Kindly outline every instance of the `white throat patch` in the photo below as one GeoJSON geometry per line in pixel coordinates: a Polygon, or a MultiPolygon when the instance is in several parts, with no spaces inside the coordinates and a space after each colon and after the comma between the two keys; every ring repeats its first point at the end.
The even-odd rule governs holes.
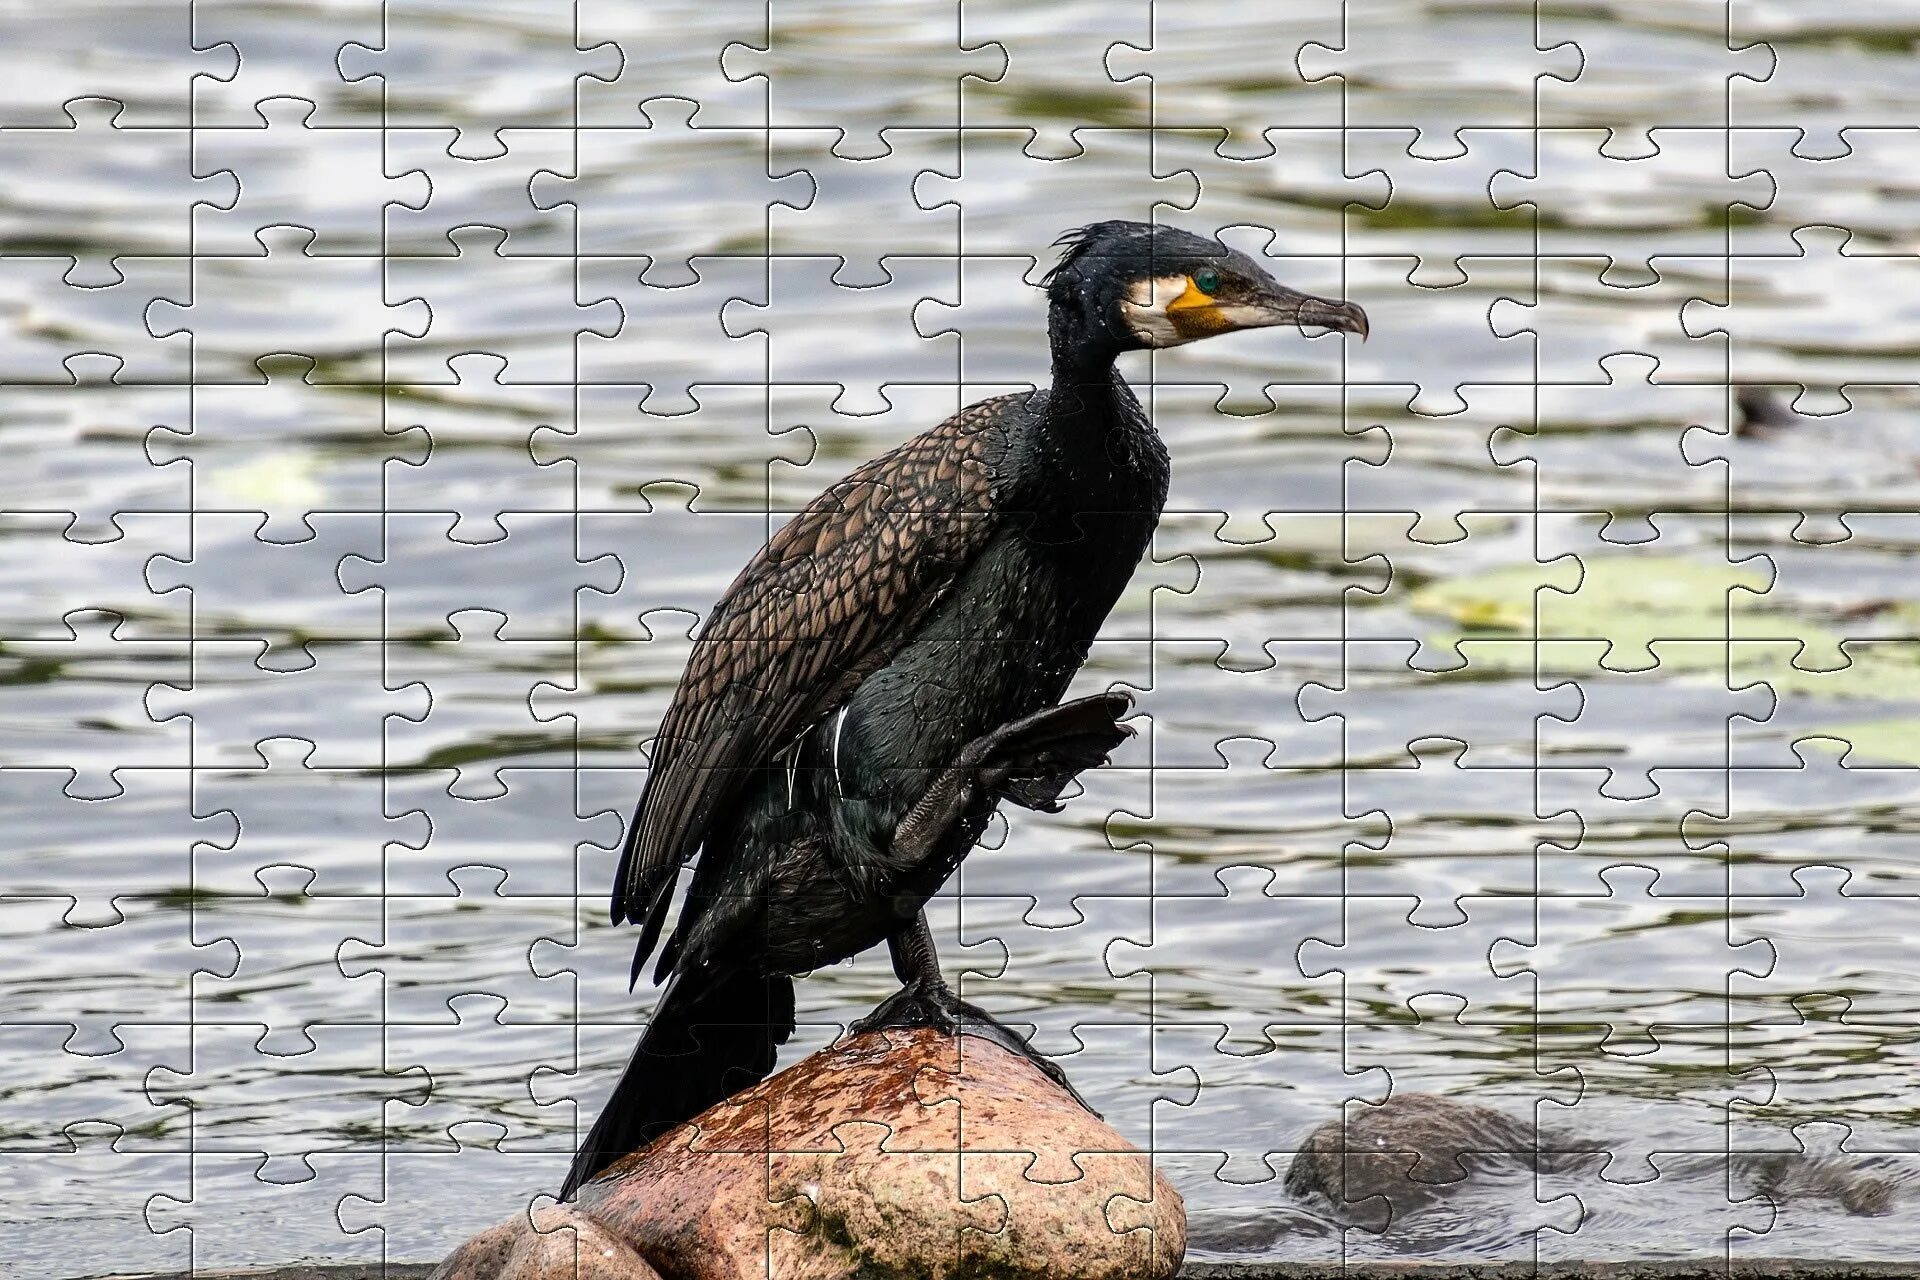
{"type": "Polygon", "coordinates": [[[1189,287],[1188,277],[1184,274],[1158,277],[1135,282],[1120,306],[1123,318],[1133,333],[1149,347],[1164,348],[1179,345],[1193,340],[1192,336],[1181,333],[1168,314],[1168,306],[1183,295],[1189,287]]]}

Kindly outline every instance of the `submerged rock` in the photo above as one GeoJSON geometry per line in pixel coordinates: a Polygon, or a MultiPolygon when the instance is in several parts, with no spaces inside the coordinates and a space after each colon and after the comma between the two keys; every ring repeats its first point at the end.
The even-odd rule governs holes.
{"type": "Polygon", "coordinates": [[[580,1280],[809,1280],[870,1275],[1117,1278],[1144,1280],[1173,1276],[1185,1254],[1185,1213],[1179,1195],[1143,1154],[1024,1059],[978,1037],[886,1029],[839,1042],[729,1100],[621,1161],[581,1189],[577,1202],[511,1220],[462,1244],[434,1275],[452,1280],[574,1280],[573,1239],[579,1239],[580,1280]]]}
{"type": "MultiPolygon", "coordinates": [[[[1544,1173],[1573,1172],[1606,1154],[1607,1143],[1560,1132],[1479,1104],[1423,1093],[1406,1093],[1322,1124],[1312,1132],[1288,1168],[1285,1183],[1288,1192],[1303,1199],[1323,1199],[1344,1215],[1367,1200],[1383,1199],[1396,1214],[1451,1194],[1479,1170],[1530,1169],[1544,1173]]],[[[1900,1183],[1912,1173],[1884,1155],[1851,1155],[1847,1158],[1803,1153],[1734,1153],[1730,1155],[1684,1155],[1673,1160],[1662,1176],[1714,1178],[1770,1197],[1780,1204],[1828,1202],[1856,1215],[1871,1216],[1889,1213],[1900,1197],[1900,1183]]]]}
{"type": "Polygon", "coordinates": [[[1475,1163],[1533,1164],[1539,1159],[1539,1132],[1533,1122],[1516,1118],[1489,1107],[1426,1093],[1396,1094],[1381,1104],[1359,1106],[1350,1114],[1317,1126],[1290,1164],[1284,1186],[1297,1197],[1324,1197],[1338,1207],[1382,1196],[1400,1209],[1438,1197],[1468,1177],[1475,1163]]]}

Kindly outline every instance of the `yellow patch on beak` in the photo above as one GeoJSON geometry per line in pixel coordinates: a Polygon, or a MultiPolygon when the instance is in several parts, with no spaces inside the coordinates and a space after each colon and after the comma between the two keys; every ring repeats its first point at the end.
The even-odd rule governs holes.
{"type": "Polygon", "coordinates": [[[1189,276],[1181,294],[1165,306],[1168,318],[1182,337],[1190,339],[1222,332],[1234,326],[1222,315],[1215,297],[1200,290],[1189,276]]]}

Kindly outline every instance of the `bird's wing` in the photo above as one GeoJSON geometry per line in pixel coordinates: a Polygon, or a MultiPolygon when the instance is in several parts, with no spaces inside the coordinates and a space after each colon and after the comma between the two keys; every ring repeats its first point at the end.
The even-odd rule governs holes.
{"type": "Polygon", "coordinates": [[[691,858],[743,781],[802,730],[841,704],[865,677],[890,660],[992,535],[991,472],[1005,448],[1005,397],[977,404],[861,467],[820,495],[774,537],[727,589],[699,636],[655,741],[649,777],[626,837],[613,891],[612,918],[644,924],[635,972],[656,939],[677,868],[691,858]]]}

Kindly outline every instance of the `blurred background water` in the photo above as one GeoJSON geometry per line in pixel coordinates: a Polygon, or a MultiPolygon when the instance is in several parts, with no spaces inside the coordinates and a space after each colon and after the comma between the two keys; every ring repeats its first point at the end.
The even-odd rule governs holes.
{"type": "MultiPolygon", "coordinates": [[[[1000,825],[937,904],[944,956],[970,998],[1034,1030],[1097,1107],[1163,1162],[1188,1200],[1197,1257],[1916,1256],[1920,801],[1920,447],[1913,430],[1920,331],[1920,3],[1299,1],[1289,4],[746,3],[80,2],[53,9],[6,0],[0,23],[0,441],[9,456],[0,547],[0,785],[9,852],[0,866],[0,1255],[19,1277],[324,1258],[424,1260],[554,1187],[651,1003],[625,987],[630,936],[603,923],[613,846],[699,615],[778,520],[847,468],[976,398],[1045,377],[1039,272],[1060,229],[1100,217],[1154,218],[1226,236],[1297,286],[1356,298],[1374,319],[1369,344],[1257,332],[1129,363],[1176,460],[1170,515],[1081,680],[1138,689],[1145,731],[1061,813],[1000,825]],[[1312,1125],[1390,1089],[1466,1096],[1576,1132],[1597,1154],[1580,1172],[1494,1177],[1377,1233],[1286,1197],[1276,1177],[1312,1125]],[[1899,1183],[1890,1219],[1758,1196],[1723,1157],[1806,1146],[1899,1183]],[[1780,428],[1735,430],[1730,383],[1778,384],[1807,416],[1780,428]]],[[[892,989],[873,956],[808,979],[793,1060],[892,989]]]]}

